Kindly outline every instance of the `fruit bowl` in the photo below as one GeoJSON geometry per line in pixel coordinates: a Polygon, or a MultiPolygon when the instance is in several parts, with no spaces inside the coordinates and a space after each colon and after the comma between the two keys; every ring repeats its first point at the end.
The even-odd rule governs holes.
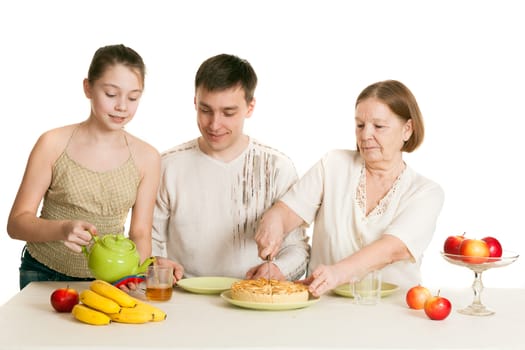
{"type": "Polygon", "coordinates": [[[463,314],[478,316],[486,316],[494,314],[494,311],[487,308],[481,302],[481,294],[483,290],[482,273],[488,269],[507,266],[518,259],[519,255],[515,252],[505,251],[501,257],[484,257],[476,259],[474,263],[470,262],[474,259],[469,256],[450,254],[442,252],[441,253],[445,260],[452,264],[466,267],[473,271],[475,276],[472,286],[474,293],[474,299],[472,304],[463,309],[457,311],[463,314]]]}

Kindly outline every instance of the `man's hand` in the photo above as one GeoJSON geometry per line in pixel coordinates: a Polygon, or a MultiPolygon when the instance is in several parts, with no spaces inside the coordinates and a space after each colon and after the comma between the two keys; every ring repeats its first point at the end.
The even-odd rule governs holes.
{"type": "Polygon", "coordinates": [[[269,263],[265,262],[257,266],[251,268],[246,274],[246,279],[256,279],[260,278],[269,279],[282,280],[286,280],[285,276],[282,273],[278,267],[273,263],[269,263]]]}
{"type": "Polygon", "coordinates": [[[162,257],[156,257],[156,262],[158,265],[165,266],[170,266],[173,268],[174,280],[174,284],[179,281],[183,277],[184,273],[184,269],[183,266],[176,262],[162,257]]]}

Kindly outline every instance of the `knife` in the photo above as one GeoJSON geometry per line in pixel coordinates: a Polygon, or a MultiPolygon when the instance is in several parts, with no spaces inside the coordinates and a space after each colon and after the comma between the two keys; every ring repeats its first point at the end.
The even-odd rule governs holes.
{"type": "Polygon", "coordinates": [[[267,272],[267,281],[269,285],[270,282],[270,275],[271,277],[270,270],[270,266],[271,260],[270,255],[268,255],[265,260],[266,260],[267,272]]]}
{"type": "Polygon", "coordinates": [[[270,297],[271,299],[273,294],[272,290],[270,276],[271,278],[270,269],[271,259],[270,254],[266,257],[267,273],[267,285],[269,285],[270,293],[270,297]]]}

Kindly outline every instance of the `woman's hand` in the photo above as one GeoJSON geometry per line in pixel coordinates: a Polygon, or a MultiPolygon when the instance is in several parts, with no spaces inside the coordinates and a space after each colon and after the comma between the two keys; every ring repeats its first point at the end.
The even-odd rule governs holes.
{"type": "Polygon", "coordinates": [[[91,241],[93,235],[97,235],[97,231],[95,226],[87,222],[75,220],[76,221],[66,221],[62,228],[64,237],[63,241],[65,246],[74,251],[78,253],[82,253],[82,246],[87,246],[91,241]]]}
{"type": "Polygon", "coordinates": [[[283,241],[284,231],[283,233],[282,226],[277,217],[270,215],[265,215],[258,226],[255,238],[258,248],[258,254],[260,258],[264,260],[275,257],[278,252],[283,241]]]}
{"type": "Polygon", "coordinates": [[[286,234],[297,227],[302,223],[302,219],[282,202],[278,201],[268,210],[264,214],[258,225],[255,236],[255,240],[258,246],[258,253],[260,258],[264,260],[269,258],[273,259],[277,255],[286,234]]]}
{"type": "Polygon", "coordinates": [[[369,272],[374,270],[378,270],[394,262],[399,261],[410,260],[411,256],[405,244],[399,238],[385,233],[381,238],[364,247],[355,253],[340,261],[332,265],[319,265],[313,272],[310,277],[301,282],[308,285],[310,292],[315,296],[319,296],[327,291],[335,288],[342,284],[357,281],[369,272]]]}
{"type": "Polygon", "coordinates": [[[313,296],[318,297],[328,291],[332,290],[340,285],[345,282],[344,277],[341,273],[336,265],[319,265],[314,271],[311,276],[300,282],[309,286],[309,291],[313,296]]]}
{"type": "Polygon", "coordinates": [[[256,279],[260,278],[269,279],[273,279],[281,281],[286,280],[285,276],[283,275],[278,266],[271,262],[265,262],[257,266],[251,268],[246,274],[246,279],[256,279]]]}

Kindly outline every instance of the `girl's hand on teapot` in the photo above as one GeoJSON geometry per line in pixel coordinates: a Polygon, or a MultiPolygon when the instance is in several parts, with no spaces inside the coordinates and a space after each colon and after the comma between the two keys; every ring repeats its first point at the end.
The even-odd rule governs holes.
{"type": "Polygon", "coordinates": [[[98,234],[95,226],[87,222],[75,220],[76,221],[67,221],[63,226],[64,241],[64,245],[70,249],[78,253],[82,253],[82,246],[88,245],[92,239],[92,236],[98,234]]]}
{"type": "Polygon", "coordinates": [[[179,281],[183,277],[184,273],[184,269],[183,266],[176,262],[162,257],[156,256],[156,264],[161,265],[168,266],[172,266],[173,268],[174,280],[174,284],[179,281]]]}

